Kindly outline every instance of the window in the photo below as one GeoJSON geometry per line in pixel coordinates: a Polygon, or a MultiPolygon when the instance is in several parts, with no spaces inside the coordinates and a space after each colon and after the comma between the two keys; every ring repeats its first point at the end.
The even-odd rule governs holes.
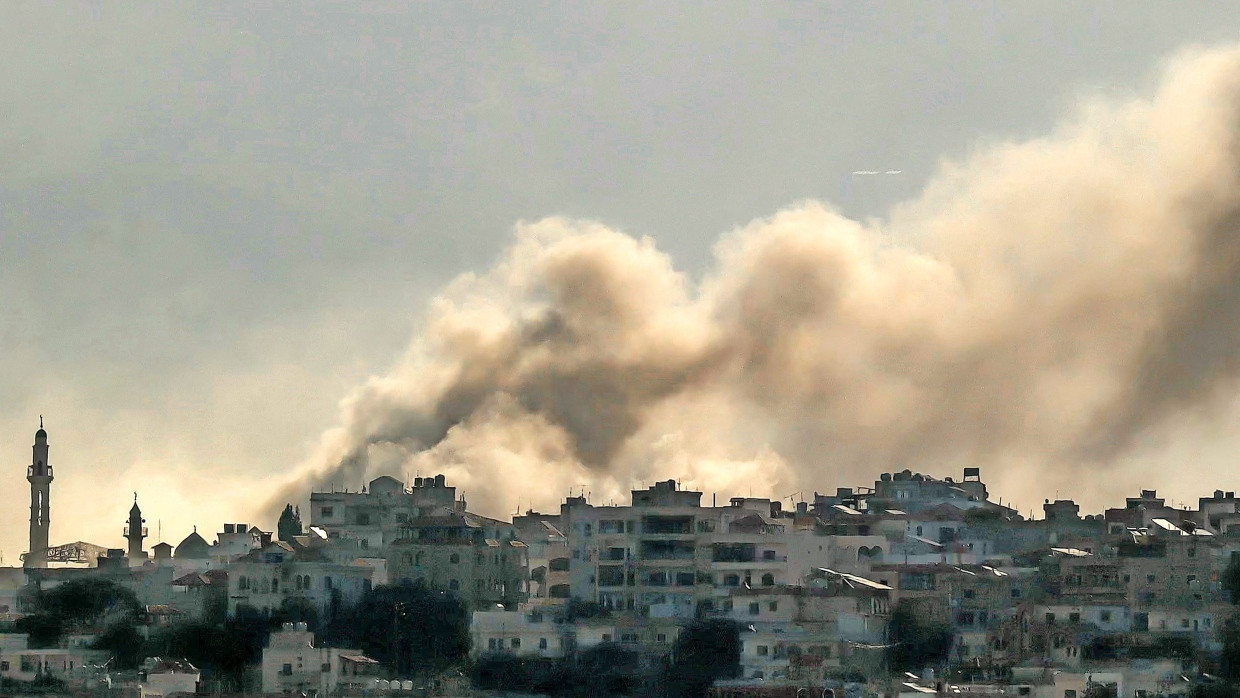
{"type": "Polygon", "coordinates": [[[333,507],[322,507],[320,511],[322,517],[327,518],[331,518],[333,515],[333,507]]]}
{"type": "Polygon", "coordinates": [[[1045,619],[1046,623],[1051,624],[1055,622],[1055,613],[1045,613],[1045,619]]]}
{"type": "Polygon", "coordinates": [[[966,599],[970,599],[974,598],[974,589],[963,589],[963,597],[966,599]]]}
{"type": "Polygon", "coordinates": [[[1021,589],[1017,588],[1012,588],[1010,591],[1011,598],[1021,598],[1021,593],[1022,595],[1021,589]]]}
{"type": "Polygon", "coordinates": [[[776,612],[778,609],[778,601],[771,601],[768,605],[768,610],[771,612],[776,612]]]}
{"type": "Polygon", "coordinates": [[[757,602],[753,602],[749,604],[749,615],[758,615],[760,612],[760,604],[757,602]]]}
{"type": "Polygon", "coordinates": [[[1112,616],[1111,611],[1107,610],[1100,611],[1100,621],[1105,623],[1111,621],[1112,616]]]}
{"type": "Polygon", "coordinates": [[[452,553],[450,556],[450,564],[459,564],[460,560],[460,556],[456,553],[452,553]]]}
{"type": "Polygon", "coordinates": [[[515,649],[520,648],[521,642],[520,638],[513,638],[511,641],[511,647],[515,649]]]}
{"type": "Polygon", "coordinates": [[[734,574],[730,574],[725,576],[724,583],[725,586],[739,586],[740,580],[738,575],[734,574]]]}
{"type": "Polygon", "coordinates": [[[331,670],[331,663],[323,663],[321,666],[321,673],[329,673],[331,670]]]}
{"type": "Polygon", "coordinates": [[[282,667],[281,674],[285,676],[291,676],[292,672],[292,667],[291,663],[285,663],[282,667]]]}
{"type": "Polygon", "coordinates": [[[666,641],[666,635],[662,633],[658,633],[656,637],[656,642],[661,643],[665,643],[666,641]]]}
{"type": "Polygon", "coordinates": [[[449,589],[454,591],[459,590],[460,584],[457,579],[452,579],[449,583],[449,589]]]}
{"type": "Polygon", "coordinates": [[[769,651],[768,646],[763,645],[759,645],[757,648],[757,656],[767,656],[769,651]]]}
{"type": "Polygon", "coordinates": [[[357,524],[362,526],[366,526],[370,524],[370,517],[369,513],[363,513],[365,512],[357,514],[357,524]]]}
{"type": "Polygon", "coordinates": [[[774,575],[771,573],[765,573],[762,578],[762,586],[774,586],[775,582],[774,575]]]}
{"type": "Polygon", "coordinates": [[[767,561],[774,561],[776,558],[776,551],[772,550],[763,550],[763,559],[767,561]]]}
{"type": "Polygon", "coordinates": [[[272,581],[272,593],[279,593],[279,579],[275,577],[272,581]]]}
{"type": "Polygon", "coordinates": [[[539,639],[539,649],[544,650],[548,648],[548,639],[544,637],[539,639]]]}
{"type": "Polygon", "coordinates": [[[604,633],[602,636],[602,641],[605,642],[611,642],[613,636],[609,633],[604,633]]]}
{"type": "Polygon", "coordinates": [[[1156,576],[1153,574],[1149,574],[1146,578],[1147,583],[1154,583],[1156,580],[1156,576]]]}
{"type": "Polygon", "coordinates": [[[496,638],[488,638],[488,649],[494,650],[497,649],[497,643],[496,638]]]}
{"type": "Polygon", "coordinates": [[[1080,612],[1071,612],[1069,619],[1071,623],[1079,623],[1081,619],[1080,612]]]}
{"type": "Polygon", "coordinates": [[[1077,698],[1077,691],[1073,689],[1068,689],[1064,691],[1064,698],[1077,698]]]}
{"type": "Polygon", "coordinates": [[[333,588],[333,582],[332,577],[328,576],[324,578],[324,589],[330,592],[333,588]]]}

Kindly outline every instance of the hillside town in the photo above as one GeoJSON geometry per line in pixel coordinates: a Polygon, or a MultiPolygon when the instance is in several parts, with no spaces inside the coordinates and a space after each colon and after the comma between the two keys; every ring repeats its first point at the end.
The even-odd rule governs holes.
{"type": "Polygon", "coordinates": [[[53,474],[46,430],[39,426],[27,475],[31,488],[30,547],[20,567],[0,569],[0,672],[5,692],[94,691],[101,695],[166,696],[179,693],[302,695],[483,695],[486,690],[536,694],[571,692],[582,695],[844,696],[1003,695],[1048,698],[1149,698],[1231,690],[1240,673],[1240,570],[1240,500],[1233,491],[1214,490],[1191,506],[1171,506],[1153,490],[1142,490],[1100,513],[1083,514],[1071,499],[1046,501],[1037,519],[997,502],[975,467],[955,475],[896,472],[799,502],[751,497],[709,502],[671,479],[633,490],[628,503],[600,505],[572,495],[554,512],[527,511],[506,521],[475,514],[445,476],[374,479],[354,491],[313,492],[307,511],[290,504],[271,528],[232,521],[208,537],[197,530],[174,544],[151,541],[138,494],[123,528],[123,548],[89,543],[49,544],[53,474]]]}

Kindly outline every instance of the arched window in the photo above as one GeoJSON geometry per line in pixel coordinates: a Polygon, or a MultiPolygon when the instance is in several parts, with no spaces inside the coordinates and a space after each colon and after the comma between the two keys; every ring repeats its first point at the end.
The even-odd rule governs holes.
{"type": "Polygon", "coordinates": [[[452,579],[449,583],[449,589],[454,591],[459,590],[460,584],[458,580],[452,579]]]}
{"type": "Polygon", "coordinates": [[[774,586],[775,582],[774,579],[774,575],[771,573],[767,573],[762,576],[762,586],[774,586]]]}

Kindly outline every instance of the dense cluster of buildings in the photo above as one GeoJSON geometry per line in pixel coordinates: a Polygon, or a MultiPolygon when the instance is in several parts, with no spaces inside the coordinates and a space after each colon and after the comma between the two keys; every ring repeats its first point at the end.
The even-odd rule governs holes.
{"type": "MultiPolygon", "coordinates": [[[[81,575],[103,575],[133,589],[154,622],[172,622],[217,608],[234,615],[242,606],[272,612],[296,603],[327,614],[380,585],[417,584],[456,596],[472,611],[472,653],[555,660],[610,642],[656,657],[668,655],[682,629],[701,619],[730,619],[741,627],[741,677],[718,686],[719,695],[759,695],[783,686],[868,685],[903,694],[963,691],[1082,698],[1090,688],[1126,698],[1185,695],[1223,648],[1223,626],[1234,610],[1224,575],[1240,547],[1240,498],[1219,490],[1190,507],[1171,507],[1153,491],[1142,491],[1116,508],[1085,517],[1071,500],[1045,501],[1041,518],[1027,518],[992,499],[976,468],[966,468],[958,481],[905,471],[883,475],[871,487],[845,488],[785,507],[780,500],[737,496],[721,506],[670,480],[632,491],[627,505],[596,506],[583,497],[568,497],[556,513],[527,512],[508,522],[475,515],[442,476],[402,481],[380,476],[359,491],[312,493],[307,524],[292,505],[282,513],[274,534],[245,524],[225,524],[212,543],[195,532],[175,546],[161,542],[145,553],[142,514],[135,500],[126,532],[128,549],[46,545],[50,483],[45,431],[39,429],[29,473],[32,490],[31,549],[21,570],[0,570],[0,614],[22,614],[24,594],[81,575]],[[890,648],[907,640],[912,625],[948,634],[947,650],[928,662],[937,672],[893,676],[890,648]],[[99,553],[84,567],[51,564],[81,559],[83,551],[99,553]]],[[[261,669],[264,692],[332,691],[380,676],[373,660],[354,650],[317,648],[305,627],[291,626],[273,636],[261,669]]],[[[99,660],[84,649],[27,650],[18,639],[0,637],[0,676],[15,676],[34,667],[62,673],[99,660]]]]}

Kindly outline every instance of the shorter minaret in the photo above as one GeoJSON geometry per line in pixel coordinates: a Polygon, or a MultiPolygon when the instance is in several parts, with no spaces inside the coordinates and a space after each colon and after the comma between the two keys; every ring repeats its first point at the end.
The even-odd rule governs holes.
{"type": "Polygon", "coordinates": [[[40,425],[35,435],[32,462],[27,469],[27,479],[30,484],[31,490],[30,524],[29,529],[29,549],[25,561],[25,566],[36,568],[47,568],[47,549],[49,545],[50,515],[50,485],[53,479],[53,470],[48,458],[49,448],[41,414],[40,425]]]}
{"type": "Polygon", "coordinates": [[[128,525],[124,535],[128,542],[128,558],[131,566],[136,566],[144,563],[146,556],[142,549],[143,545],[143,540],[148,534],[147,528],[143,525],[145,521],[142,517],[137,501],[137,493],[134,492],[134,503],[129,513],[128,525]]]}

